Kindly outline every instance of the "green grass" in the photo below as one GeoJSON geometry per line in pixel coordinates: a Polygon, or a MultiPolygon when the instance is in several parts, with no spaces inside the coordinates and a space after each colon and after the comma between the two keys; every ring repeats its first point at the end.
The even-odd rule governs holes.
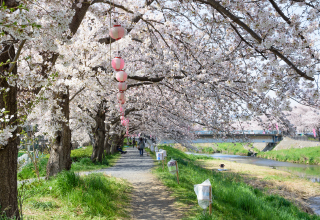
{"type": "Polygon", "coordinates": [[[318,165],[320,164],[320,147],[307,147],[305,148],[299,148],[282,150],[263,152],[258,153],[257,156],[258,157],[270,159],[280,161],[290,162],[297,163],[313,164],[318,165]]]}
{"type": "Polygon", "coordinates": [[[55,208],[58,208],[59,207],[56,203],[51,201],[47,202],[43,202],[35,200],[31,200],[30,203],[31,206],[35,209],[41,209],[42,211],[46,211],[51,210],[55,208]]]}
{"type": "Polygon", "coordinates": [[[161,146],[161,148],[167,150],[168,159],[172,158],[178,161],[179,169],[180,185],[177,184],[176,177],[169,173],[167,169],[163,173],[161,165],[157,166],[154,172],[166,186],[170,188],[178,201],[182,206],[191,207],[186,215],[186,219],[204,219],[202,220],[217,219],[221,220],[230,219],[239,219],[292,220],[296,219],[315,220],[319,220],[320,216],[310,215],[301,211],[297,207],[287,200],[279,196],[273,195],[267,195],[263,192],[244,183],[239,175],[213,171],[204,169],[194,164],[197,158],[191,156],[171,147],[165,146],[161,146]],[[207,179],[209,179],[212,185],[213,199],[213,212],[212,216],[208,216],[208,211],[204,215],[202,209],[198,206],[196,196],[194,192],[194,185],[201,183],[207,179]]]}
{"type": "MultiPolygon", "coordinates": [[[[108,167],[113,166],[117,160],[121,155],[117,153],[113,155],[107,155],[101,163],[97,162],[93,163],[90,158],[92,153],[92,146],[87,146],[89,147],[72,150],[71,153],[71,158],[73,162],[71,166],[71,171],[83,171],[96,170],[108,167]]],[[[33,164],[31,163],[27,165],[18,173],[18,180],[30,179],[31,178],[36,178],[36,175],[34,171],[33,164]]],[[[46,175],[46,168],[49,156],[50,155],[45,155],[44,157],[40,159],[39,169],[39,173],[41,177],[47,176],[46,175]]]]}
{"type": "Polygon", "coordinates": [[[18,157],[19,157],[25,154],[27,152],[18,152],[18,157]]]}
{"type": "MultiPolygon", "coordinates": [[[[37,177],[35,172],[34,169],[33,163],[30,163],[27,165],[17,174],[18,180],[22,180],[26,179],[35,178],[37,177]]],[[[46,176],[46,167],[48,160],[47,158],[42,158],[40,159],[39,168],[39,174],[41,177],[46,176]]]]}
{"type": "MultiPolygon", "coordinates": [[[[215,153],[221,153],[239,155],[243,155],[247,156],[249,152],[248,150],[243,147],[243,145],[249,145],[245,143],[211,143],[209,144],[194,144],[202,153],[206,153],[210,154],[215,153]]],[[[256,149],[254,150],[258,152],[258,150],[256,149]]]]}
{"type": "Polygon", "coordinates": [[[71,151],[71,155],[70,155],[72,160],[75,161],[79,161],[83,158],[90,158],[92,154],[93,147],[91,145],[89,146],[83,147],[78,149],[72,150],[71,151]]]}
{"type": "Polygon", "coordinates": [[[102,174],[92,174],[88,176],[81,177],[70,171],[64,171],[47,181],[34,182],[24,186],[26,199],[24,203],[24,210],[30,210],[24,213],[28,219],[113,219],[126,219],[129,217],[127,208],[130,204],[130,195],[132,188],[129,183],[115,178],[103,176],[102,174]]]}

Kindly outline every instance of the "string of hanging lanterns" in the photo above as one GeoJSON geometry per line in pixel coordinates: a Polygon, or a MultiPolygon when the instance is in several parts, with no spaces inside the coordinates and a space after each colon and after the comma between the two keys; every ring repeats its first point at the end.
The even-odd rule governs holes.
{"type": "MultiPolygon", "coordinates": [[[[126,135],[129,136],[129,119],[126,119],[124,115],[125,110],[123,106],[122,105],[126,103],[125,91],[127,90],[127,86],[126,81],[128,76],[126,72],[123,69],[125,65],[125,63],[123,59],[119,56],[112,59],[111,65],[114,70],[115,68],[116,74],[116,78],[118,82],[117,87],[119,91],[117,95],[117,99],[120,107],[119,111],[120,115],[121,125],[125,126],[126,128],[126,135]]],[[[109,36],[117,41],[124,37],[126,33],[126,30],[119,24],[115,24],[109,31],[109,36]]],[[[117,20],[114,21],[117,22],[117,20]]]]}

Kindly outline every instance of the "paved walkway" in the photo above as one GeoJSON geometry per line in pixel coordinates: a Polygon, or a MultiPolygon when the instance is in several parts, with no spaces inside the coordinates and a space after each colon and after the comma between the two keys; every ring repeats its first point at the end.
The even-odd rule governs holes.
{"type": "Polygon", "coordinates": [[[104,172],[102,173],[116,177],[126,179],[133,184],[132,213],[132,219],[158,220],[167,219],[182,219],[182,210],[177,210],[174,206],[174,199],[170,196],[170,192],[168,192],[166,187],[161,184],[151,173],[151,170],[154,165],[153,159],[144,152],[144,157],[139,157],[139,151],[135,148],[130,147],[126,149],[128,154],[123,154],[114,167],[107,168],[96,171],[81,172],[81,174],[98,173],[104,172]]]}

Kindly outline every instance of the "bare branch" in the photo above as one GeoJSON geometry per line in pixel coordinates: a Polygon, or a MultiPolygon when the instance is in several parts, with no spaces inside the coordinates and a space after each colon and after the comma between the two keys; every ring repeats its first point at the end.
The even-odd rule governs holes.
{"type": "Polygon", "coordinates": [[[20,44],[17,52],[14,58],[14,59],[10,65],[8,72],[11,73],[13,70],[20,55],[22,49],[26,41],[26,39],[22,40],[20,44]]]}
{"type": "Polygon", "coordinates": [[[85,86],[82,88],[74,94],[71,98],[70,100],[69,98],[69,102],[70,102],[80,93],[87,87],[85,86]]]}
{"type": "MultiPolygon", "coordinates": [[[[235,23],[237,24],[250,34],[258,43],[262,43],[263,41],[262,37],[260,36],[254,31],[246,24],[240,20],[240,18],[231,13],[231,12],[221,5],[218,1],[214,0],[206,0],[208,1],[202,0],[196,0],[199,2],[206,4],[208,4],[218,11],[223,15],[227,16],[229,18],[235,23]]],[[[286,57],[274,47],[272,47],[268,49],[281,59],[288,65],[295,70],[297,74],[306,79],[313,81],[316,80],[312,77],[310,77],[305,73],[303,72],[296,66],[286,57]]]]}

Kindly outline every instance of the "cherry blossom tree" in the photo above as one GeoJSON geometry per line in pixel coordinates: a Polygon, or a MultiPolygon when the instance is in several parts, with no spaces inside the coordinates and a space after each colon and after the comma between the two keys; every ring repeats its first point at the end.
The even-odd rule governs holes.
{"type": "Polygon", "coordinates": [[[232,131],[234,121],[249,120],[265,115],[269,121],[282,121],[283,126],[289,126],[282,113],[291,109],[289,99],[318,108],[319,102],[318,78],[319,74],[319,50],[317,46],[320,3],[316,1],[285,0],[239,1],[192,0],[176,1],[95,0],[89,1],[21,1],[5,0],[0,15],[1,40],[0,57],[2,79],[1,90],[4,98],[0,103],[2,123],[0,161],[0,174],[0,202],[3,210],[11,204],[8,216],[16,215],[16,167],[18,118],[39,125],[39,133],[49,136],[52,142],[47,170],[48,177],[70,167],[71,141],[85,141],[82,131],[92,134],[95,140],[92,161],[101,160],[104,150],[112,152],[124,136],[124,129],[120,124],[114,76],[110,66],[111,59],[120,54],[126,62],[125,70],[129,73],[126,109],[126,115],[130,120],[130,132],[155,134],[160,137],[171,137],[177,139],[194,136],[190,127],[196,123],[215,132],[232,131]],[[127,30],[127,36],[118,41],[111,39],[107,32],[115,22],[121,23],[127,30]],[[4,171],[9,166],[12,170],[4,171]]]}
{"type": "Polygon", "coordinates": [[[291,112],[286,112],[286,117],[293,125],[296,129],[297,132],[302,133],[306,132],[311,133],[314,128],[316,132],[316,134],[319,138],[320,121],[320,117],[319,116],[320,112],[319,109],[316,109],[308,106],[297,104],[296,104],[291,112]]]}
{"type": "Polygon", "coordinates": [[[1,44],[0,48],[1,54],[0,62],[2,96],[1,100],[2,118],[2,135],[0,155],[1,163],[1,169],[0,185],[1,193],[0,198],[1,210],[5,210],[6,214],[10,217],[12,216],[19,217],[17,206],[17,158],[19,139],[17,134],[19,130],[17,126],[23,117],[19,117],[17,110],[17,93],[19,88],[25,88],[23,77],[29,74],[20,74],[19,63],[20,57],[24,57],[23,54],[28,43],[32,41],[40,48],[47,48],[52,46],[52,40],[44,41],[43,37],[47,34],[60,35],[66,30],[63,21],[68,19],[62,6],[57,10],[54,8],[58,5],[47,3],[48,7],[52,6],[51,14],[47,11],[40,9],[43,2],[38,2],[34,4],[30,4],[26,1],[18,2],[9,0],[7,1],[1,1],[1,9],[0,23],[1,33],[0,38],[1,44]],[[55,29],[54,26],[55,24],[60,27],[55,29]]]}

